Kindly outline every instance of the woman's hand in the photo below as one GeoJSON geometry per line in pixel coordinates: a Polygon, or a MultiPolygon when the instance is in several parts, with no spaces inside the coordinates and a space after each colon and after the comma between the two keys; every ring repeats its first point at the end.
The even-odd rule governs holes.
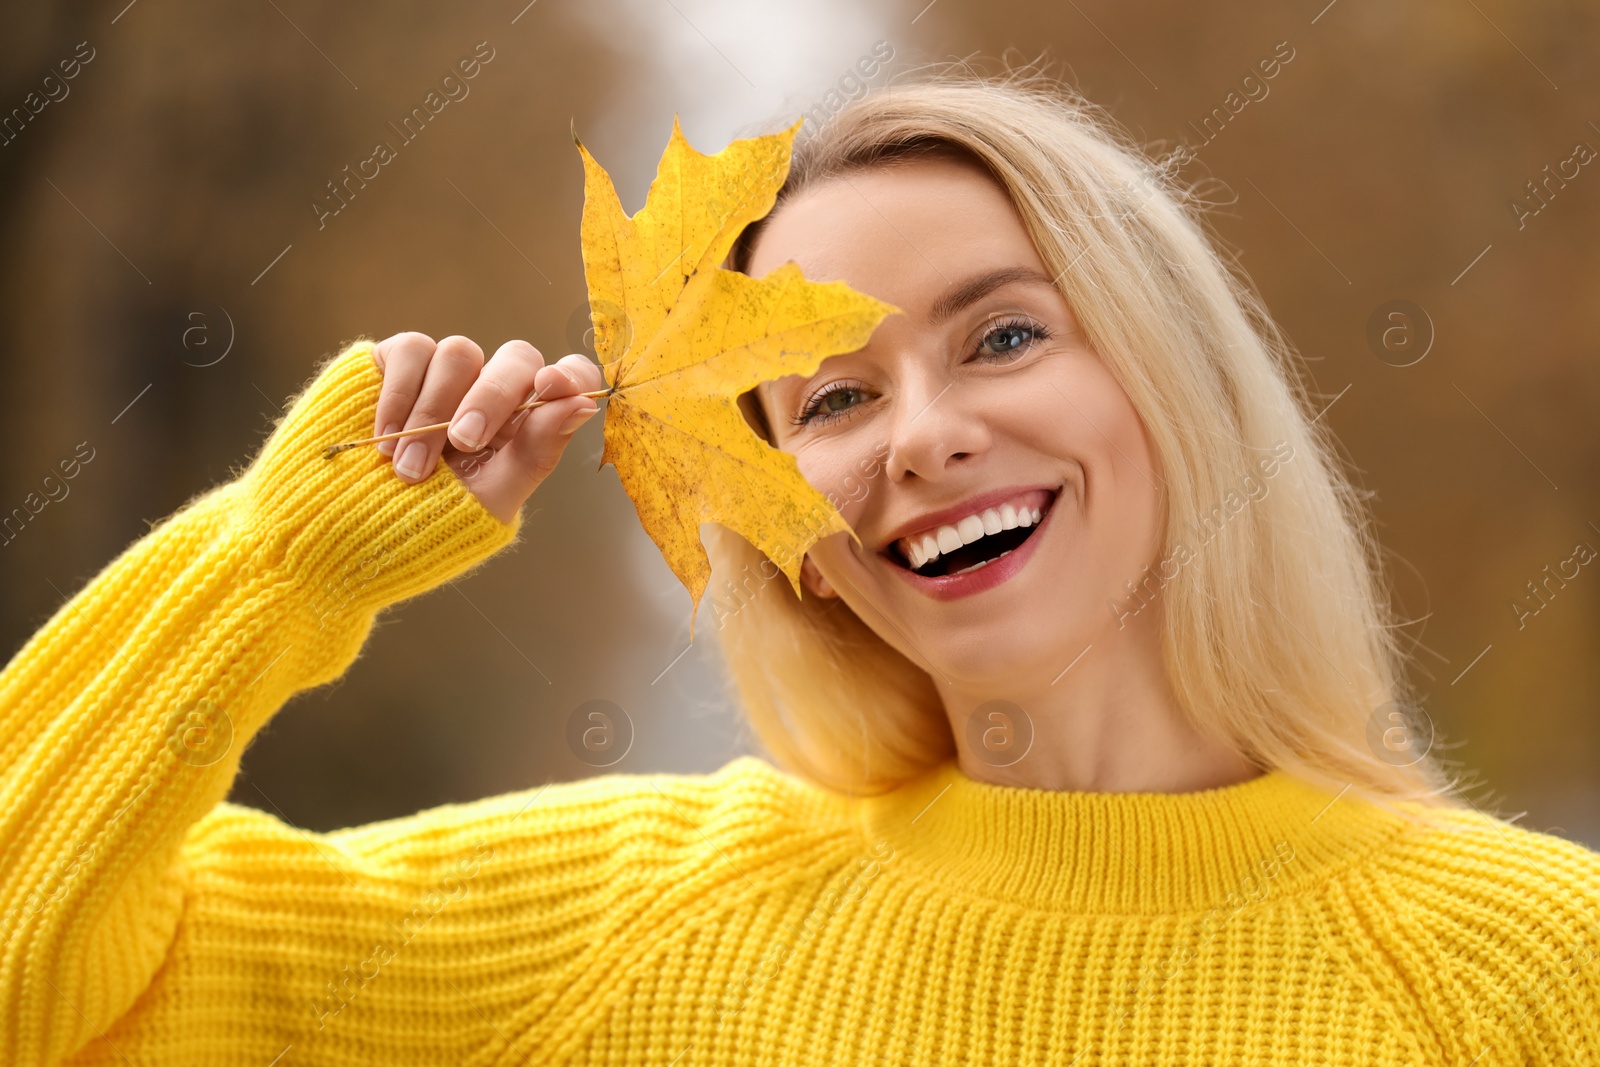
{"type": "Polygon", "coordinates": [[[510,523],[523,503],[555,467],[573,432],[598,409],[595,399],[574,395],[606,388],[598,366],[582,355],[572,353],[547,367],[539,351],[523,340],[504,343],[486,363],[482,348],[463,336],[451,336],[437,342],[422,333],[406,332],[377,343],[372,354],[383,379],[373,434],[378,435],[449,420],[449,429],[383,442],[376,447],[391,457],[399,478],[415,485],[431,474],[441,455],[485,508],[504,523],[510,523]],[[513,415],[514,408],[532,398],[554,401],[513,415]]]}

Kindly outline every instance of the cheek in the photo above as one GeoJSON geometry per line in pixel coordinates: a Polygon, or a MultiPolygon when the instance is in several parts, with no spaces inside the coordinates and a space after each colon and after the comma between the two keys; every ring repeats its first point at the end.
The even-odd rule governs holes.
{"type": "Polygon", "coordinates": [[[853,526],[863,511],[865,503],[882,471],[881,454],[836,440],[825,440],[799,450],[794,455],[801,474],[811,486],[823,495],[853,526]]]}
{"type": "Polygon", "coordinates": [[[1125,569],[1130,561],[1142,562],[1159,547],[1161,536],[1161,476],[1154,449],[1139,415],[1114,377],[1097,361],[1085,364],[1071,383],[1061,383],[1061,392],[1072,399],[1047,430],[1058,443],[1058,453],[1078,462],[1087,492],[1085,505],[1092,538],[1125,569]]]}
{"type": "Polygon", "coordinates": [[[1147,486],[1156,479],[1152,466],[1152,452],[1142,423],[1130,399],[1105,364],[1097,358],[1083,364],[1075,392],[1071,393],[1084,421],[1089,422],[1088,432],[1100,441],[1100,449],[1116,462],[1119,474],[1133,472],[1127,469],[1131,464],[1150,477],[1147,486]]]}
{"type": "Polygon", "coordinates": [[[1131,498],[1151,503],[1159,500],[1159,490],[1162,480],[1154,449],[1142,420],[1118,386],[1114,395],[1107,398],[1104,423],[1109,455],[1106,460],[1112,464],[1118,481],[1131,498]]]}
{"type": "Polygon", "coordinates": [[[850,568],[859,566],[852,553],[849,536],[841,532],[822,538],[811,547],[806,554],[825,577],[831,577],[836,586],[845,584],[838,576],[851,573],[850,568]]]}
{"type": "Polygon", "coordinates": [[[1109,492],[1107,517],[1124,569],[1137,570],[1159,550],[1162,540],[1162,509],[1161,478],[1153,449],[1141,420],[1119,388],[1105,405],[1103,450],[1102,469],[1110,473],[1103,479],[1109,492]]]}

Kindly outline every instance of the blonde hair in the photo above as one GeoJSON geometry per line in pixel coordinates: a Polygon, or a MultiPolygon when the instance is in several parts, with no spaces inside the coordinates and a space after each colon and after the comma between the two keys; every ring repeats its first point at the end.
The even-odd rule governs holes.
{"type": "MultiPolygon", "coordinates": [[[[963,68],[930,70],[849,104],[796,146],[775,210],[805,188],[842,174],[943,154],[976,161],[1005,189],[1090,342],[1126,392],[1156,447],[1166,491],[1164,546],[1154,566],[1128,593],[1159,609],[1164,661],[1180,705],[1200,732],[1223,741],[1262,768],[1279,768],[1335,791],[1351,788],[1388,809],[1459,805],[1434,753],[1402,766],[1383,757],[1372,740],[1373,719],[1390,701],[1415,708],[1362,495],[1343,474],[1327,424],[1313,415],[1295,354],[1242,272],[1236,277],[1208,240],[1195,188],[1177,182],[1175,158],[1153,165],[1112,120],[1070,88],[1034,70],[987,77],[963,68]],[[1250,489],[1261,459],[1280,457],[1262,496],[1250,489]]],[[[719,641],[734,686],[756,734],[779,765],[819,785],[857,795],[893,788],[955,752],[951,729],[931,680],[837,599],[798,598],[764,555],[724,527],[707,526],[705,538],[714,566],[719,641]]],[[[727,264],[743,271],[761,227],[759,222],[740,235],[727,264]]]]}

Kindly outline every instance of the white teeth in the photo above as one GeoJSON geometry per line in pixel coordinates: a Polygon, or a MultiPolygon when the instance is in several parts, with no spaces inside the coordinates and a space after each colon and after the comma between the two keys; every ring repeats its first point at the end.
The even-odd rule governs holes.
{"type": "Polygon", "coordinates": [[[952,573],[959,575],[971,572],[986,566],[1010,555],[1012,550],[1008,550],[991,559],[984,560],[958,571],[952,573]]]}
{"type": "MultiPolygon", "coordinates": [[[[902,539],[898,544],[912,569],[919,569],[941,556],[980,539],[1009,529],[1031,527],[1042,520],[1043,508],[1020,508],[1010,503],[1005,503],[996,508],[989,508],[980,513],[964,517],[955,525],[945,525],[911,538],[902,539]]],[[[990,559],[957,573],[964,573],[994,561],[990,559]]],[[[993,558],[1003,558],[1009,551],[993,558]]]]}

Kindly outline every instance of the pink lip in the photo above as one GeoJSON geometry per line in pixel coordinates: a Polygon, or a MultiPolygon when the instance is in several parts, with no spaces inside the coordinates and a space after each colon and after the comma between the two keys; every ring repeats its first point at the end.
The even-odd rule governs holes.
{"type": "MultiPolygon", "coordinates": [[[[1008,554],[977,569],[956,575],[923,576],[887,558],[883,564],[892,568],[915,589],[936,600],[953,600],[971,596],[1002,584],[1020,571],[1031,559],[1054,515],[1054,504],[1060,496],[1058,491],[1029,538],[1008,554]]],[[[1019,491],[1010,490],[1000,495],[990,494],[977,500],[987,500],[990,504],[1013,498],[1019,491]]],[[[973,512],[953,509],[939,514],[949,516],[938,524],[946,524],[973,512]]],[[[910,532],[918,532],[923,528],[913,528],[910,532]]]]}

